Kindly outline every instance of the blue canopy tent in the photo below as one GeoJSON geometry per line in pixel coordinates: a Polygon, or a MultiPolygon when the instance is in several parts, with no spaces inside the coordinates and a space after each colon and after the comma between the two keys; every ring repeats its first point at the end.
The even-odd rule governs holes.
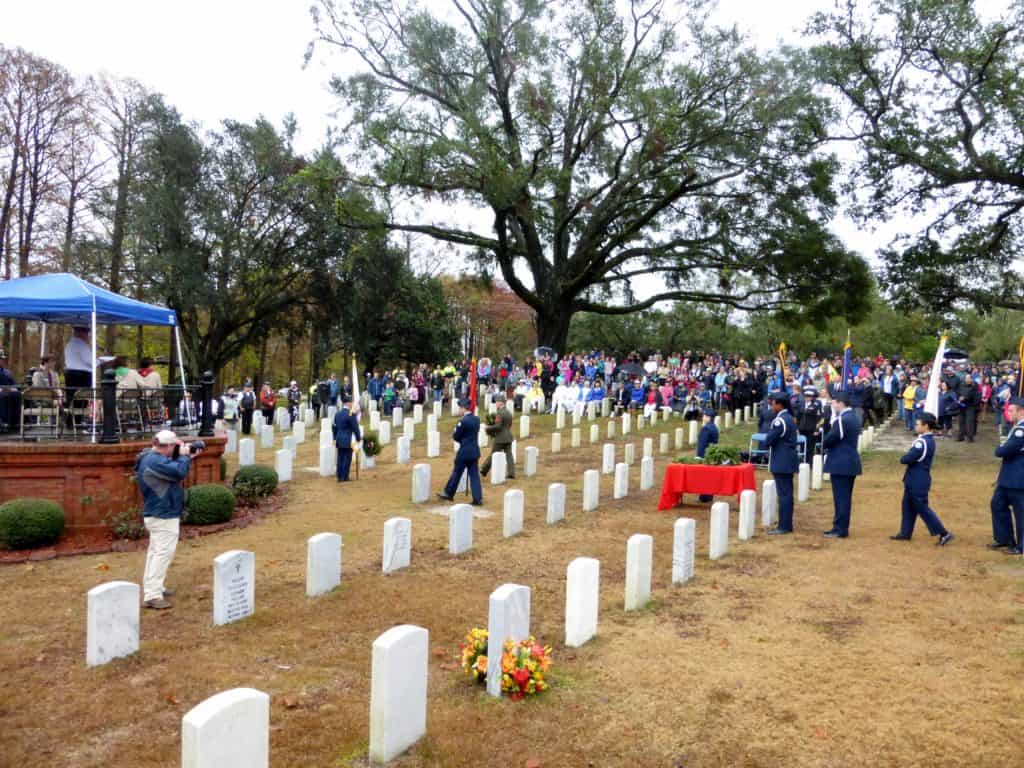
{"type": "Polygon", "coordinates": [[[43,323],[41,354],[45,354],[45,323],[59,323],[91,327],[92,353],[92,388],[96,388],[96,326],[116,324],[173,326],[182,385],[186,385],[176,314],[173,310],[124,297],[89,283],[76,276],[66,273],[56,273],[21,278],[0,282],[0,317],[35,321],[43,323]]]}

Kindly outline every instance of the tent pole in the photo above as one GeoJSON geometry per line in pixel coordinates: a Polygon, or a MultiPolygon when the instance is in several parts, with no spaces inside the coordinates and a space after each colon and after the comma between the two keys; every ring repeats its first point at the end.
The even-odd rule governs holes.
{"type": "Polygon", "coordinates": [[[91,421],[92,427],[92,442],[96,442],[96,417],[98,410],[96,404],[96,378],[97,356],[97,322],[95,302],[95,296],[93,296],[93,311],[91,317],[91,337],[92,359],[91,379],[92,397],[90,401],[92,410],[92,417],[91,421]]]}
{"type": "Polygon", "coordinates": [[[46,323],[42,321],[41,326],[40,356],[40,358],[45,357],[46,351],[46,323]]]}
{"type": "Polygon", "coordinates": [[[191,417],[190,410],[187,403],[185,395],[187,384],[184,367],[180,339],[179,327],[176,324],[174,327],[175,341],[178,359],[179,371],[183,389],[182,401],[186,406],[186,416],[191,424],[191,417]]]}

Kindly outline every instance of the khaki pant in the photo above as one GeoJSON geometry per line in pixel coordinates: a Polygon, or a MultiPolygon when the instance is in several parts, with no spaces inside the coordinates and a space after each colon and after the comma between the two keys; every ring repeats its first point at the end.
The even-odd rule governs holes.
{"type": "Polygon", "coordinates": [[[160,518],[152,516],[146,516],[143,521],[149,533],[149,543],[147,553],[143,586],[144,590],[144,600],[148,601],[162,598],[165,578],[175,552],[179,536],[180,518],[160,518]]]}
{"type": "Polygon", "coordinates": [[[492,444],[492,449],[490,454],[480,469],[481,475],[486,476],[490,471],[493,457],[495,453],[501,452],[505,454],[506,458],[506,479],[515,479],[515,463],[511,443],[502,445],[492,444]]]}

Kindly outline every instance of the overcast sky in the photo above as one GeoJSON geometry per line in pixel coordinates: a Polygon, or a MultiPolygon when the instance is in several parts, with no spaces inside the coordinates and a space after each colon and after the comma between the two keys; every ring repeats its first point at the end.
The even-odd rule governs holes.
{"type": "MultiPolygon", "coordinates": [[[[39,2],[5,3],[0,16],[0,42],[9,46],[20,46],[62,64],[74,74],[85,75],[103,71],[136,79],[162,94],[188,118],[212,128],[223,118],[250,120],[261,114],[277,123],[289,112],[295,113],[299,127],[298,147],[304,151],[318,146],[338,104],[325,87],[339,60],[322,54],[303,70],[303,54],[314,33],[307,0],[176,0],[170,3],[151,0],[44,0],[39,2]]],[[[785,3],[760,0],[720,0],[717,18],[722,24],[737,24],[761,46],[770,47],[780,40],[796,42],[798,30],[813,11],[831,7],[833,0],[791,0],[785,3]]],[[[879,245],[884,245],[901,226],[898,222],[874,233],[841,219],[834,227],[848,245],[870,259],[879,245]]]]}

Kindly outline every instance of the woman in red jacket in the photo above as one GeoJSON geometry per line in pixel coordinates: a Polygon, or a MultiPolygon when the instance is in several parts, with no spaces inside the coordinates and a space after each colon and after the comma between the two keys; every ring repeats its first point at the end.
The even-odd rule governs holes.
{"type": "Polygon", "coordinates": [[[270,425],[274,425],[274,415],[277,396],[269,383],[264,383],[260,393],[260,405],[264,418],[264,423],[270,425]]]}

